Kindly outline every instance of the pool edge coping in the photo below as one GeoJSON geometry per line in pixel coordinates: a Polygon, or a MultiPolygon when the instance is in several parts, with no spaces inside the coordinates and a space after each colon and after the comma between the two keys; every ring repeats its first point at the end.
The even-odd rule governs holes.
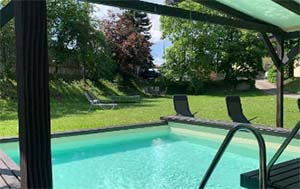
{"type": "MultiPolygon", "coordinates": [[[[51,138],[56,138],[79,135],[88,134],[107,132],[134,129],[149,127],[159,126],[163,126],[168,124],[168,122],[175,122],[203,126],[228,130],[235,126],[239,124],[234,122],[227,122],[219,120],[214,120],[195,118],[191,117],[177,116],[161,116],[159,121],[144,123],[131,124],[127,125],[109,126],[93,128],[85,129],[81,129],[69,131],[58,132],[51,134],[51,138]]],[[[270,135],[274,136],[287,137],[292,130],[285,128],[277,128],[261,125],[249,124],[259,130],[263,134],[270,135]]],[[[0,137],[0,143],[17,142],[19,138],[16,136],[9,137],[0,137]]],[[[300,139],[300,132],[298,132],[294,138],[296,139],[300,139]]]]}
{"type": "MultiPolygon", "coordinates": [[[[228,130],[241,123],[232,122],[228,122],[217,120],[202,119],[190,117],[178,116],[162,116],[160,119],[167,122],[173,122],[189,124],[194,125],[203,126],[221,129],[225,129],[228,130]]],[[[273,136],[286,137],[290,134],[291,130],[286,128],[276,128],[268,126],[252,124],[246,124],[252,126],[256,128],[260,133],[273,136]]],[[[295,139],[300,139],[300,132],[298,132],[294,138],[295,139]]]]}
{"type": "MultiPolygon", "coordinates": [[[[87,129],[81,129],[69,131],[58,132],[51,134],[51,138],[57,138],[70,136],[74,136],[86,134],[90,134],[106,132],[117,131],[133,129],[144,128],[149,127],[162,126],[167,125],[168,122],[164,120],[160,120],[160,121],[144,123],[140,123],[127,125],[109,126],[100,127],[87,129]]],[[[13,136],[11,137],[0,137],[0,143],[18,142],[18,140],[19,140],[17,136],[13,136]]]]}

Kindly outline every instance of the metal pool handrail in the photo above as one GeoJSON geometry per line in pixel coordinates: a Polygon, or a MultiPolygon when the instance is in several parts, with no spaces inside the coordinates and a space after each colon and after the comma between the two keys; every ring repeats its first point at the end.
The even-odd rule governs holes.
{"type": "Polygon", "coordinates": [[[207,182],[215,168],[225,151],[231,140],[237,131],[241,130],[245,130],[249,131],[256,137],[259,147],[259,157],[260,155],[259,162],[260,160],[259,177],[260,178],[259,187],[261,189],[266,189],[267,183],[267,179],[266,158],[266,151],[265,142],[261,134],[253,127],[249,125],[240,124],[230,129],[218,151],[203,178],[200,184],[199,189],[204,189],[205,186],[207,182]]]}
{"type": "Polygon", "coordinates": [[[269,180],[270,176],[270,173],[271,169],[280,156],[292,140],[296,135],[300,128],[300,123],[299,121],[291,132],[289,136],[287,137],[278,150],[274,155],[270,161],[267,166],[267,177],[269,180]]]}

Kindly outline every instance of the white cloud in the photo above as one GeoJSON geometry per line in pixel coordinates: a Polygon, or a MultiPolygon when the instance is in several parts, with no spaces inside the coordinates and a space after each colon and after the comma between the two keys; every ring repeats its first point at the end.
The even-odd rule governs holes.
{"type": "Polygon", "coordinates": [[[165,61],[166,60],[161,57],[154,57],[154,64],[158,65],[162,65],[165,61]]]}
{"type": "MultiPolygon", "coordinates": [[[[150,32],[152,36],[151,42],[153,43],[157,43],[161,41],[162,33],[160,29],[160,16],[158,15],[152,14],[148,14],[150,19],[152,23],[152,27],[150,31],[150,32]]],[[[160,4],[162,5],[165,4],[165,0],[143,0],[146,1],[153,3],[160,4]]]]}
{"type": "Polygon", "coordinates": [[[143,1],[152,3],[164,5],[165,4],[165,0],[143,0],[143,1]]]}

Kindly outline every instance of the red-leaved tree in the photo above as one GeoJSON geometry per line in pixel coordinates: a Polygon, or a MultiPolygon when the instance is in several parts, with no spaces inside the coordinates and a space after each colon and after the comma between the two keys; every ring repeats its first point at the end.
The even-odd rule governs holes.
{"type": "Polygon", "coordinates": [[[143,33],[139,33],[135,25],[135,20],[133,16],[125,12],[122,14],[116,14],[110,13],[109,18],[102,21],[102,25],[104,34],[106,38],[112,49],[113,57],[118,64],[119,68],[119,72],[126,78],[131,77],[135,75],[138,67],[143,68],[151,66],[153,59],[151,55],[151,43],[143,33]]]}

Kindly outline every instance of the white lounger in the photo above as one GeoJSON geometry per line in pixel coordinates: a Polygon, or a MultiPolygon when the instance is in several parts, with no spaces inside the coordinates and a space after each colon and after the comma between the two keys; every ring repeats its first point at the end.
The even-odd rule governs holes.
{"type": "Polygon", "coordinates": [[[97,106],[101,108],[110,107],[112,109],[113,109],[118,105],[114,103],[104,103],[99,100],[96,96],[91,93],[87,92],[85,92],[85,95],[87,99],[90,103],[89,112],[90,110],[93,106],[97,106]]]}

